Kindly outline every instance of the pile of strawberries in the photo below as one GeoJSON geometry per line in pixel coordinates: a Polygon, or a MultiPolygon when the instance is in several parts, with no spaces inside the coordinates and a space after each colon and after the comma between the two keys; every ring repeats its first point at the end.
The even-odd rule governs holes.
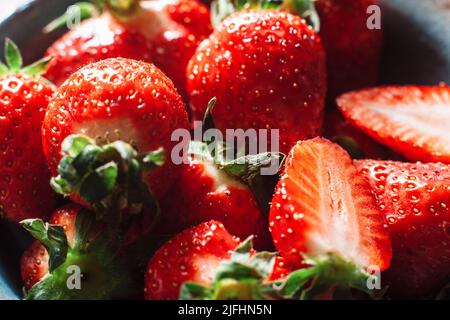
{"type": "MultiPolygon", "coordinates": [[[[377,0],[324,0],[246,1],[218,0],[209,5],[193,0],[105,0],[78,4],[81,13],[92,15],[53,43],[43,59],[25,68],[15,43],[6,39],[5,64],[0,64],[0,213],[3,218],[22,225],[36,240],[22,256],[21,269],[26,299],[292,299],[445,298],[450,275],[450,89],[446,84],[432,87],[408,86],[372,87],[377,84],[383,32],[367,28],[367,8],[377,0]],[[171,160],[179,145],[172,135],[178,129],[191,130],[203,118],[203,129],[279,129],[279,152],[241,153],[233,161],[224,157],[226,146],[212,140],[187,142],[183,147],[185,158],[181,165],[171,160]],[[265,177],[260,170],[277,159],[280,173],[265,177]]],[[[66,15],[49,25],[48,31],[65,22],[66,15]]]]}

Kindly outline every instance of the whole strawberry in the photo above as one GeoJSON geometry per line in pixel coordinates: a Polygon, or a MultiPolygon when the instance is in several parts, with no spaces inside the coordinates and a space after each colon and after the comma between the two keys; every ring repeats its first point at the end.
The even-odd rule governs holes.
{"type": "Polygon", "coordinates": [[[287,153],[297,140],[317,136],[322,128],[326,81],[325,55],[319,36],[300,17],[287,13],[270,10],[251,10],[234,13],[223,21],[209,38],[201,43],[187,68],[188,86],[190,105],[194,119],[201,119],[205,111],[208,102],[214,95],[218,97],[217,105],[212,113],[218,128],[223,131],[228,128],[255,129],[279,129],[279,150],[287,153]]]}
{"type": "Polygon", "coordinates": [[[450,224],[450,166],[439,163],[410,163],[387,161],[364,160],[354,162],[360,172],[368,179],[379,206],[386,215],[392,240],[393,250],[393,258],[391,266],[383,275],[385,282],[390,282],[388,294],[394,298],[422,298],[431,297],[450,281],[450,236],[449,232],[450,224]]]}
{"type": "Polygon", "coordinates": [[[24,299],[39,300],[51,300],[132,298],[139,296],[141,286],[139,285],[141,274],[136,271],[135,261],[129,253],[129,249],[125,246],[115,226],[96,222],[94,214],[74,205],[68,205],[55,211],[49,224],[39,219],[27,219],[20,223],[40,242],[36,242],[23,254],[21,272],[26,291],[24,299]]]}
{"type": "Polygon", "coordinates": [[[328,93],[329,101],[332,102],[336,96],[345,92],[370,86],[376,84],[378,79],[380,65],[383,33],[381,29],[369,29],[368,24],[369,17],[368,10],[369,7],[378,3],[378,0],[316,0],[314,4],[320,20],[320,30],[319,34],[323,41],[327,57],[328,83],[328,93]]]}
{"type": "Polygon", "coordinates": [[[189,229],[185,230],[164,244],[155,254],[148,264],[144,290],[146,299],[160,299],[207,300],[251,300],[272,299],[277,297],[278,287],[283,287],[284,281],[289,272],[284,265],[284,260],[275,253],[265,252],[256,252],[252,247],[251,237],[241,241],[230,234],[220,222],[211,220],[189,229]],[[279,281],[273,286],[272,280],[279,281]]]}
{"type": "Polygon", "coordinates": [[[120,57],[146,61],[151,63],[152,49],[152,44],[142,35],[135,30],[122,25],[118,20],[108,13],[105,13],[100,16],[89,19],[76,26],[71,30],[55,41],[48,49],[45,55],[53,57],[44,76],[55,84],[60,85],[74,72],[87,64],[99,61],[104,59],[120,57]]]}
{"type": "Polygon", "coordinates": [[[231,174],[211,157],[206,151],[201,154],[188,154],[188,162],[179,166],[178,177],[171,191],[167,193],[161,204],[163,213],[162,220],[159,228],[159,232],[172,234],[205,221],[213,220],[220,221],[232,234],[244,239],[251,235],[255,236],[255,245],[259,248],[271,247],[271,242],[267,227],[266,219],[249,185],[238,177],[231,174]]]}
{"type": "MultiPolygon", "coordinates": [[[[44,152],[54,175],[56,176],[59,163],[62,157],[62,143],[69,135],[81,134],[89,138],[85,144],[92,144],[91,140],[100,146],[119,140],[129,143],[140,155],[162,147],[169,155],[175,143],[171,139],[172,132],[176,129],[188,127],[187,114],[181,99],[170,80],[157,68],[150,64],[122,58],[104,60],[87,66],[74,73],[58,90],[50,104],[45,117],[42,130],[44,152]]],[[[163,166],[150,173],[145,174],[146,183],[158,198],[166,192],[172,181],[172,161],[166,161],[163,166]]],[[[66,151],[71,153],[70,148],[66,151]]]]}
{"type": "Polygon", "coordinates": [[[47,76],[58,84],[62,83],[70,74],[86,64],[109,58],[120,57],[153,62],[171,78],[179,92],[184,96],[185,88],[185,69],[199,42],[209,35],[211,28],[208,8],[196,0],[160,0],[154,1],[142,0],[116,1],[106,0],[102,8],[103,12],[100,16],[93,17],[85,21],[80,25],[75,27],[52,45],[47,51],[47,55],[55,56],[47,76]]]}
{"type": "Polygon", "coordinates": [[[337,99],[338,107],[350,123],[374,139],[411,161],[437,162],[450,163],[450,132],[447,127],[450,120],[450,87],[443,85],[441,86],[392,86],[371,88],[347,93],[337,99]]]}
{"type": "Polygon", "coordinates": [[[54,92],[54,87],[38,76],[44,71],[47,60],[43,60],[22,69],[22,58],[16,46],[10,40],[6,38],[5,55],[7,65],[0,64],[0,112],[1,116],[0,135],[0,162],[2,163],[0,171],[0,215],[9,220],[18,222],[26,218],[39,217],[45,217],[49,215],[55,204],[55,195],[52,191],[49,184],[50,173],[48,169],[42,149],[42,143],[40,137],[40,129],[47,106],[54,92]]]}
{"type": "Polygon", "coordinates": [[[232,252],[240,243],[239,239],[232,236],[220,222],[212,221],[208,221],[184,231],[163,245],[155,254],[148,264],[145,282],[145,298],[148,299],[164,300],[169,299],[178,299],[180,293],[180,289],[184,282],[189,281],[194,281],[204,285],[210,284],[221,261],[229,258],[232,252]]]}

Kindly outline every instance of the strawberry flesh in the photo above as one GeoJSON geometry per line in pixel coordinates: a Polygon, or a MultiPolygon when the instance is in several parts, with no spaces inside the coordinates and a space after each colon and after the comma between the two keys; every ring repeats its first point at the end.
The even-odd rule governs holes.
{"type": "Polygon", "coordinates": [[[348,120],[357,127],[376,140],[402,155],[409,160],[414,161],[450,163],[450,132],[448,128],[450,117],[450,87],[445,86],[435,87],[427,87],[411,86],[397,87],[380,87],[353,92],[342,95],[337,100],[338,106],[348,120]]]}
{"type": "Polygon", "coordinates": [[[322,138],[301,141],[292,149],[286,161],[285,169],[277,187],[272,203],[269,224],[275,246],[288,263],[302,265],[302,253],[312,257],[330,253],[336,253],[362,267],[378,266],[382,271],[389,266],[391,255],[391,245],[383,214],[376,205],[366,180],[358,174],[347,153],[338,146],[322,138]]]}

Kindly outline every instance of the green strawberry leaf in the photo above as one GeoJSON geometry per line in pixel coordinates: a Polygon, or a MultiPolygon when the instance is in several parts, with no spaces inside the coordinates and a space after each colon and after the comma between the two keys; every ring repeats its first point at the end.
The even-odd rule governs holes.
{"type": "Polygon", "coordinates": [[[45,57],[40,60],[39,60],[28,66],[22,69],[22,73],[34,77],[39,76],[46,72],[47,68],[48,65],[52,58],[53,57],[45,57]]]}
{"type": "Polygon", "coordinates": [[[143,164],[145,165],[145,169],[150,170],[154,168],[163,166],[166,160],[165,157],[165,153],[163,148],[160,148],[156,150],[151,152],[144,156],[142,160],[143,164]]]}
{"type": "Polygon", "coordinates": [[[188,282],[184,283],[179,294],[181,299],[198,299],[207,300],[211,299],[215,300],[234,299],[246,300],[253,299],[269,299],[270,297],[266,294],[267,288],[264,281],[268,274],[272,272],[275,262],[276,253],[262,252],[252,255],[252,237],[249,237],[238,246],[232,254],[230,260],[223,261],[218,268],[213,281],[209,288],[192,282],[188,282]]]}
{"type": "Polygon", "coordinates": [[[52,225],[44,222],[40,219],[29,219],[23,220],[20,224],[35,238],[46,248],[49,255],[49,271],[51,272],[63,263],[65,262],[68,250],[68,244],[66,234],[63,227],[56,225],[52,225]]]}
{"type": "Polygon", "coordinates": [[[210,289],[194,282],[187,282],[185,283],[184,283],[180,290],[180,294],[179,299],[182,300],[208,300],[211,296],[211,294],[210,289]]]}
{"type": "Polygon", "coordinates": [[[9,68],[12,73],[18,73],[20,70],[22,66],[23,62],[22,57],[19,50],[17,46],[11,39],[7,38],[5,40],[5,59],[9,68]]]}

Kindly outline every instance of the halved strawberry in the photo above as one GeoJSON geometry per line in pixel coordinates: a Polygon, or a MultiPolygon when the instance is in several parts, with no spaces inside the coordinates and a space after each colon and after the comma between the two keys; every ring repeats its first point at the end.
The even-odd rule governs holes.
{"type": "Polygon", "coordinates": [[[408,163],[388,161],[363,160],[354,162],[362,174],[368,178],[370,185],[380,207],[386,215],[392,240],[394,254],[391,266],[383,276],[390,283],[388,293],[395,298],[424,298],[432,295],[450,281],[450,166],[440,163],[408,163]]]}
{"type": "Polygon", "coordinates": [[[311,140],[301,141],[292,149],[286,161],[285,169],[277,187],[272,203],[269,224],[275,246],[288,263],[299,265],[303,262],[303,257],[319,257],[324,255],[333,254],[353,263],[360,267],[376,266],[382,270],[389,266],[391,255],[391,244],[383,214],[376,205],[366,180],[359,175],[349,156],[343,149],[323,138],[316,138],[311,140]]]}
{"type": "Polygon", "coordinates": [[[413,86],[380,87],[352,92],[340,96],[337,100],[338,106],[348,120],[370,136],[381,143],[400,153],[406,158],[412,161],[439,162],[450,163],[450,133],[448,126],[450,119],[450,87],[446,86],[427,87],[413,86]]]}

